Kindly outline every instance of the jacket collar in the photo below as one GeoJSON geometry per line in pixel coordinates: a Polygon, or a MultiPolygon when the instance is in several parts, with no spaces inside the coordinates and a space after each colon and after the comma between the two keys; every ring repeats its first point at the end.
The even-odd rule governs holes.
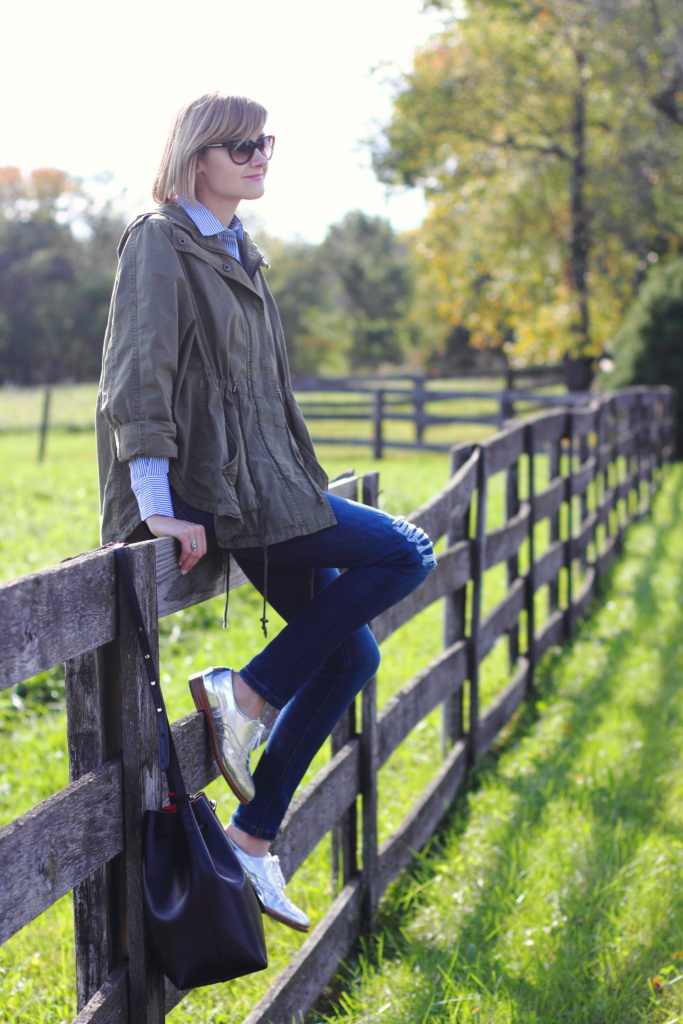
{"type": "MultiPolygon", "coordinates": [[[[203,236],[189,216],[175,203],[163,203],[155,211],[165,216],[190,236],[196,244],[209,251],[217,254],[224,258],[226,254],[225,248],[221,244],[203,236]]],[[[252,281],[260,266],[268,267],[263,253],[252,240],[246,231],[244,231],[242,245],[242,267],[252,281]]],[[[136,219],[127,229],[121,241],[119,248],[120,253],[132,227],[141,220],[154,214],[147,213],[136,219]]],[[[235,260],[236,268],[240,266],[235,260]]]]}

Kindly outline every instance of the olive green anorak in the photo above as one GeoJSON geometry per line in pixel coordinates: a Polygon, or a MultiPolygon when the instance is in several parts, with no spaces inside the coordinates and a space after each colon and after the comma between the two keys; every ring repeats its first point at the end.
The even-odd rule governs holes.
{"type": "Polygon", "coordinates": [[[169,484],[185,502],[214,515],[217,541],[221,547],[262,547],[334,525],[335,518],[323,492],[328,483],[293,395],[282,328],[276,306],[262,272],[263,256],[245,233],[242,264],[228,254],[216,239],[203,238],[189,217],[176,204],[165,204],[155,213],[143,215],[128,227],[119,247],[119,264],[106,333],[96,415],[103,543],[125,540],[140,523],[140,513],[130,485],[129,460],[139,457],[169,458],[169,484]]]}

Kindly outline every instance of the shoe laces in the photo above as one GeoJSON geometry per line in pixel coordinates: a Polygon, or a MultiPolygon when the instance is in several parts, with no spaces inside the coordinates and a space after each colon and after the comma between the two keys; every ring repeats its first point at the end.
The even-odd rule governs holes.
{"type": "Polygon", "coordinates": [[[259,723],[255,729],[249,742],[246,752],[246,758],[247,764],[248,766],[251,758],[258,748],[265,727],[263,723],[259,723]]]}
{"type": "Polygon", "coordinates": [[[279,857],[275,855],[269,855],[269,873],[273,882],[276,884],[282,895],[284,895],[285,881],[280,865],[279,857]]]}

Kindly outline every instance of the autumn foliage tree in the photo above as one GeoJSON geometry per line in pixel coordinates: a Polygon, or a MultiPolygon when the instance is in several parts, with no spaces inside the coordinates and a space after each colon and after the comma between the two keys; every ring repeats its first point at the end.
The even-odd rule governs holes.
{"type": "Polygon", "coordinates": [[[445,332],[457,323],[469,329],[475,343],[504,345],[517,362],[554,362],[566,355],[579,358],[597,355],[615,330],[649,264],[675,253],[681,245],[681,222],[683,134],[672,118],[664,117],[653,101],[667,81],[676,42],[676,25],[667,23],[657,0],[470,0],[465,11],[447,2],[431,4],[454,14],[442,32],[415,56],[413,70],[400,81],[392,117],[373,156],[382,180],[423,187],[430,210],[417,242],[419,266],[418,294],[429,293],[445,332]]]}

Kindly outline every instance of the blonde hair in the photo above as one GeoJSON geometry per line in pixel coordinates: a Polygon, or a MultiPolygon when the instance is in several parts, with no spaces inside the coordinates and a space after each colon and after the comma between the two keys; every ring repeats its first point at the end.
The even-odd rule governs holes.
{"type": "Polygon", "coordinates": [[[223,95],[216,92],[204,95],[180,109],[170,130],[153,187],[153,198],[159,203],[176,201],[180,195],[192,201],[196,200],[195,181],[198,155],[207,144],[230,140],[245,140],[264,127],[268,111],[259,104],[244,97],[223,95]]]}

